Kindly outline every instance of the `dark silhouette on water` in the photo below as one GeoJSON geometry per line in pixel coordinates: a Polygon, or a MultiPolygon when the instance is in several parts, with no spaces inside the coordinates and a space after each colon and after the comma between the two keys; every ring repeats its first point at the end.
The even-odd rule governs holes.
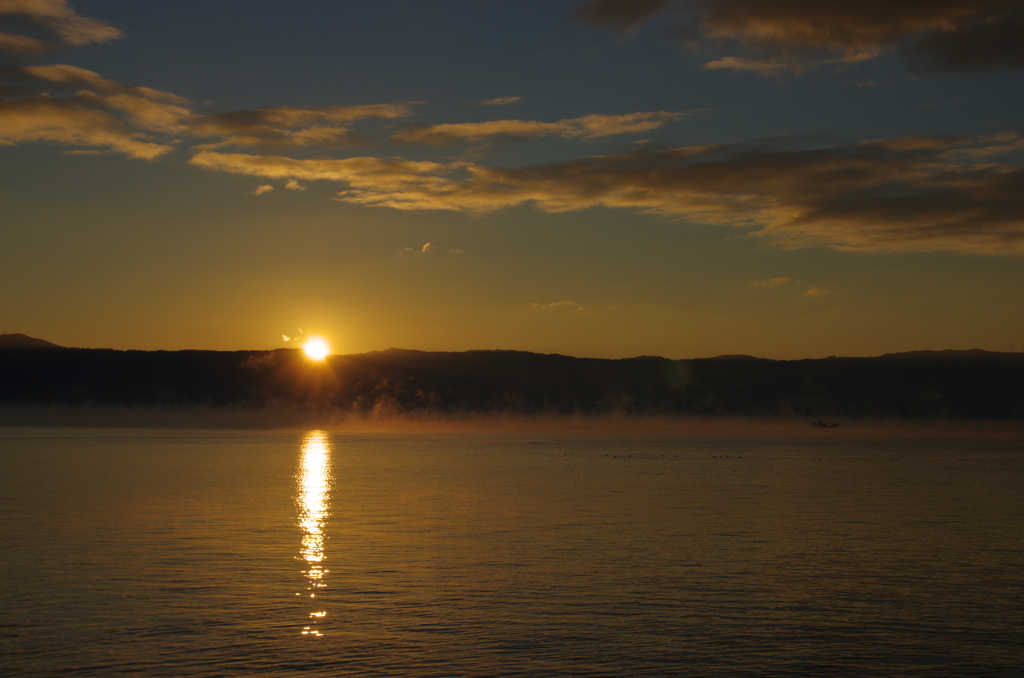
{"type": "Polygon", "coordinates": [[[581,414],[802,416],[817,420],[812,426],[831,427],[827,419],[857,417],[939,417],[961,419],[1024,419],[1024,355],[981,351],[922,351],[869,358],[834,358],[784,361],[735,356],[680,361],[648,356],[619,360],[579,358],[514,351],[429,352],[395,349],[351,355],[335,355],[320,363],[307,360],[300,350],[248,351],[121,351],[106,349],[62,349],[0,346],[0,404],[26,406],[178,407],[182,406],[309,407],[364,414],[439,413],[581,414]]]}

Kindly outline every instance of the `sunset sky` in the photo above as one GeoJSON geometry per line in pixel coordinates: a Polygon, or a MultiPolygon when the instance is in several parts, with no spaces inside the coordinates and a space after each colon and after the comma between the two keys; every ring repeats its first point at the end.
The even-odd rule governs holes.
{"type": "Polygon", "coordinates": [[[342,354],[397,347],[428,350],[513,349],[591,357],[663,356],[682,359],[740,353],[779,359],[872,355],[918,349],[1024,350],[1024,0],[778,0],[490,0],[270,1],[0,0],[0,332],[21,332],[67,346],[150,349],[263,349],[294,345],[295,338],[320,333],[342,354]]]}

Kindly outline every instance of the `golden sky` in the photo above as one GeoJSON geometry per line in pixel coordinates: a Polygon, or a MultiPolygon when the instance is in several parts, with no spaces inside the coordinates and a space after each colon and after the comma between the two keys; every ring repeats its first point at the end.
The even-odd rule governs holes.
{"type": "Polygon", "coordinates": [[[913,349],[1024,347],[1024,126],[1024,2],[1017,0],[852,1],[835,6],[807,1],[568,0],[548,3],[394,0],[377,3],[183,2],[168,6],[114,1],[0,0],[0,277],[0,331],[21,332],[73,347],[257,349],[288,345],[302,334],[322,334],[344,354],[397,346],[429,350],[504,348],[600,357],[654,354],[677,358],[743,353],[772,358],[871,355],[913,349]]]}

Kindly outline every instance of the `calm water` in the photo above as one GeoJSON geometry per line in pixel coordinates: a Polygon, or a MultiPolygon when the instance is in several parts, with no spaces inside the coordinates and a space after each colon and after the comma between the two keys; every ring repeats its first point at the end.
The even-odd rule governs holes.
{"type": "Polygon", "coordinates": [[[788,437],[457,434],[453,435],[278,433],[0,428],[0,672],[4,675],[186,676],[289,675],[500,676],[1024,676],[1024,456],[1019,442],[851,437],[825,431],[788,437]]]}

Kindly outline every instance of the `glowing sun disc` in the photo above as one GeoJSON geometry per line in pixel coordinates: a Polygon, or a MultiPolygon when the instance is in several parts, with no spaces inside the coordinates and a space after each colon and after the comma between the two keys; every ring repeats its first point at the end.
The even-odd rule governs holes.
{"type": "Polygon", "coordinates": [[[330,348],[326,341],[320,338],[310,338],[303,346],[303,350],[308,358],[315,361],[323,361],[330,353],[330,348]]]}

